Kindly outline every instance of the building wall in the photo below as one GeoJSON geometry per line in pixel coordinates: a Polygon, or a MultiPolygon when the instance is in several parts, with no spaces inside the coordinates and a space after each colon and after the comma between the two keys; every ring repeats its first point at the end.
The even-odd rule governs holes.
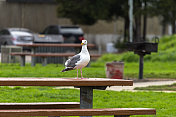
{"type": "Polygon", "coordinates": [[[4,2],[3,4],[0,4],[0,28],[9,27],[23,27],[28,28],[36,32],[40,32],[45,27],[50,24],[57,24],[59,23],[59,19],[57,19],[55,11],[56,11],[56,6],[53,4],[24,4],[12,3],[8,3],[4,2]],[[53,12],[54,10],[54,14],[53,12]]]}

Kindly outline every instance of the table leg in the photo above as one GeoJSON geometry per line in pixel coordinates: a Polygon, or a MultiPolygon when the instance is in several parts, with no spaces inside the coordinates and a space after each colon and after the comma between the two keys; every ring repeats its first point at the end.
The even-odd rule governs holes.
{"type": "Polygon", "coordinates": [[[42,65],[45,66],[47,65],[47,57],[42,57],[42,65]]]}
{"type": "MultiPolygon", "coordinates": [[[[91,87],[80,87],[80,108],[82,109],[86,109],[94,107],[93,106],[93,88],[91,87]]],[[[82,117],[93,117],[91,116],[79,116],[82,117]]]]}
{"type": "Polygon", "coordinates": [[[31,61],[31,66],[35,66],[35,58],[36,57],[32,56],[31,61]]]}
{"type": "MultiPolygon", "coordinates": [[[[35,66],[35,61],[36,57],[34,56],[32,56],[31,61],[31,66],[35,66]]],[[[34,54],[35,54],[35,50],[36,50],[34,46],[31,50],[31,53],[34,54]]]]}
{"type": "Polygon", "coordinates": [[[25,56],[20,56],[21,60],[20,62],[21,66],[25,66],[25,56]]]}

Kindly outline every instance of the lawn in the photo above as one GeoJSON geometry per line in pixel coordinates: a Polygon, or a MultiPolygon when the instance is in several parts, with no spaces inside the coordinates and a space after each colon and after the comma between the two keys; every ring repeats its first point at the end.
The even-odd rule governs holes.
{"type": "MultiPolygon", "coordinates": [[[[60,72],[63,68],[64,70],[64,66],[60,64],[50,64],[44,67],[39,64],[38,63],[35,67],[31,67],[30,64],[28,64],[24,67],[22,67],[18,64],[0,64],[0,77],[76,77],[76,70],[65,72],[60,72]]],[[[169,78],[176,79],[176,63],[172,62],[145,62],[144,65],[144,78],[169,78]]],[[[84,77],[93,78],[104,78],[106,77],[105,72],[106,68],[105,67],[105,63],[97,65],[97,63],[91,63],[90,67],[84,68],[83,71],[83,75],[84,77]]],[[[126,62],[125,65],[124,72],[124,76],[126,79],[131,78],[138,78],[139,64],[135,62],[126,62]]]]}
{"type": "MultiPolygon", "coordinates": [[[[176,63],[172,62],[144,62],[144,78],[164,78],[169,79],[167,78],[176,79],[176,63]]],[[[138,63],[126,63],[124,70],[125,76],[131,78],[136,78],[138,77],[139,65],[138,63]]]]}
{"type": "MultiPolygon", "coordinates": [[[[64,69],[64,66],[59,64],[50,64],[44,67],[40,64],[38,64],[34,67],[31,67],[30,64],[28,64],[24,67],[22,67],[18,64],[0,64],[0,77],[74,77],[78,76],[75,74],[77,74],[76,70],[74,70],[67,72],[62,72],[60,71],[64,69]]],[[[84,77],[93,78],[97,77],[101,78],[105,77],[105,72],[104,67],[88,67],[84,69],[83,70],[83,75],[84,77]]]]}
{"type": "MultiPolygon", "coordinates": [[[[130,108],[128,107],[135,108],[156,108],[157,112],[157,117],[175,117],[176,115],[176,106],[175,93],[152,92],[129,92],[121,91],[123,92],[109,91],[102,91],[94,90],[94,108],[116,108],[114,107],[121,108],[130,108]]],[[[0,95],[0,102],[57,102],[73,101],[78,102],[79,100],[79,90],[75,89],[55,89],[55,87],[0,87],[1,92],[0,95]]],[[[154,117],[152,116],[146,115],[148,116],[139,116],[142,117],[154,117]]]]}
{"type": "Polygon", "coordinates": [[[135,90],[144,90],[157,91],[176,91],[176,83],[175,83],[171,85],[167,85],[155,86],[141,87],[136,87],[135,90]]]}

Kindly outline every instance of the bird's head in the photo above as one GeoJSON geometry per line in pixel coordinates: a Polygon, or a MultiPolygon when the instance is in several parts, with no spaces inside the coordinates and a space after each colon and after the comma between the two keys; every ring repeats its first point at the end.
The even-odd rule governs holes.
{"type": "Polygon", "coordinates": [[[82,45],[87,45],[87,40],[82,40],[81,46],[82,45]]]}

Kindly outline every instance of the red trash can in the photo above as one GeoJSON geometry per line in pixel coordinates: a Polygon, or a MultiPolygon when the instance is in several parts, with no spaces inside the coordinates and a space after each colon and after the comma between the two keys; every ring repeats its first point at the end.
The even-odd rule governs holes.
{"type": "Polygon", "coordinates": [[[107,78],[116,79],[123,79],[124,64],[124,62],[119,62],[113,61],[115,62],[107,63],[106,64],[106,76],[107,78]]]}

